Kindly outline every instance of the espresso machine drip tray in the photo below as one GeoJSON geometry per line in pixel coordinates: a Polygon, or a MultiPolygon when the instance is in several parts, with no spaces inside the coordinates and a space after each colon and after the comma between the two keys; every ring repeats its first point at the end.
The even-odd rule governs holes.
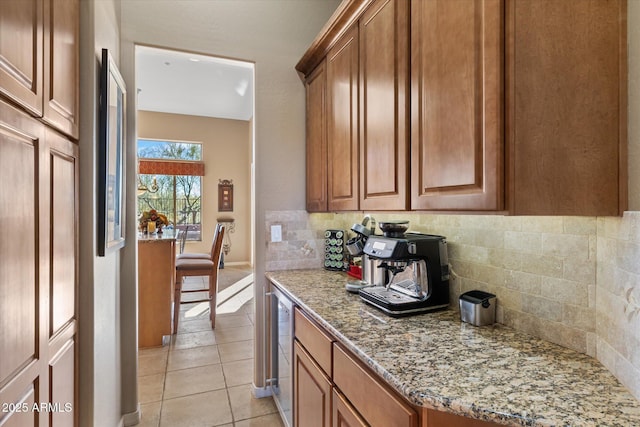
{"type": "Polygon", "coordinates": [[[391,288],[389,289],[385,286],[373,286],[375,287],[364,288],[360,290],[359,294],[362,300],[371,305],[394,317],[399,317],[441,310],[447,308],[449,304],[438,305],[434,305],[427,300],[421,300],[410,296],[391,288]]]}

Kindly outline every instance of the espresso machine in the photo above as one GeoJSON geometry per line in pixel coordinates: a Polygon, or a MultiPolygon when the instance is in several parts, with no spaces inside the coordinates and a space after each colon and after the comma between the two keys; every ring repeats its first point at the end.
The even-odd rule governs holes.
{"type": "Polygon", "coordinates": [[[386,285],[361,288],[359,294],[362,300],[391,316],[398,317],[434,311],[447,308],[449,304],[449,269],[446,239],[442,236],[416,233],[405,233],[408,222],[388,223],[381,223],[380,228],[384,231],[384,236],[368,236],[363,252],[371,258],[379,260],[378,267],[385,270],[386,285]]]}

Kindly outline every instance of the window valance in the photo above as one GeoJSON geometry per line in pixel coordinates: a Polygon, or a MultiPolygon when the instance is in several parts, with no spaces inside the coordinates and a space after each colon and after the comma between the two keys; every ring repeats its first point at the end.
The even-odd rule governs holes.
{"type": "Polygon", "coordinates": [[[194,161],[155,160],[143,159],[139,159],[139,174],[168,175],[179,175],[204,176],[204,162],[194,161]]]}

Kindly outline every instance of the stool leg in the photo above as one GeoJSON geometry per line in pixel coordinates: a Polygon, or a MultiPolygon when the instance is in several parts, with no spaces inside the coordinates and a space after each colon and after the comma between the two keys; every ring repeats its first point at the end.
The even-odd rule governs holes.
{"type": "Polygon", "coordinates": [[[216,283],[216,278],[214,273],[209,276],[209,287],[210,309],[210,318],[212,329],[215,329],[215,324],[216,306],[217,302],[216,298],[217,294],[216,283]]]}
{"type": "Polygon", "coordinates": [[[173,334],[177,334],[181,300],[181,291],[183,276],[179,274],[177,274],[174,292],[174,309],[173,330],[173,334]]]}

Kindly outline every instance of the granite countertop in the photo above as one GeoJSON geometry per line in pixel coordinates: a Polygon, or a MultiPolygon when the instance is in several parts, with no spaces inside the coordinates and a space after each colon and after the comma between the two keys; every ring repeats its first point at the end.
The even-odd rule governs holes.
{"type": "Polygon", "coordinates": [[[297,304],[396,390],[417,405],[507,425],[542,426],[640,426],[640,404],[599,361],[588,356],[498,324],[479,328],[460,322],[459,313],[451,310],[397,319],[363,303],[358,296],[345,291],[344,285],[349,278],[346,274],[317,269],[268,272],[267,276],[297,304]]]}

